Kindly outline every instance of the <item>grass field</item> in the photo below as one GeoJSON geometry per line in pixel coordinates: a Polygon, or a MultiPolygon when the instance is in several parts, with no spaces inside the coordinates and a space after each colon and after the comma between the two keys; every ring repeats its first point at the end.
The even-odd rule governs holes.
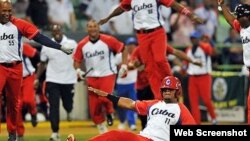
{"type": "MultiPolygon", "coordinates": [[[[93,121],[75,121],[69,122],[65,121],[61,121],[60,124],[60,130],[59,132],[61,137],[61,141],[66,141],[66,138],[68,134],[73,133],[78,141],[86,141],[92,137],[99,134],[97,129],[92,122],[93,121]]],[[[35,126],[35,128],[30,125],[32,124],[28,122],[24,124],[26,129],[25,132],[25,138],[24,136],[25,141],[49,141],[50,136],[51,134],[50,123],[48,122],[40,122],[36,128],[35,126]]],[[[0,141],[7,141],[8,132],[7,134],[6,124],[2,124],[1,127],[0,137],[0,141]]],[[[220,122],[219,125],[229,125],[227,124],[234,125],[243,125],[246,123],[230,123],[226,122],[224,123],[220,122]]],[[[114,125],[108,128],[111,130],[113,129],[117,129],[117,128],[119,121],[115,119],[114,125]]],[[[138,129],[135,133],[138,133],[140,128],[140,121],[137,121],[137,125],[138,129]]],[[[208,125],[212,123],[204,122],[201,124],[208,125]]]]}
{"type": "MultiPolygon", "coordinates": [[[[91,121],[75,121],[69,122],[65,121],[61,121],[60,124],[60,130],[59,132],[61,137],[61,141],[66,141],[66,138],[68,134],[73,133],[77,139],[77,141],[85,141],[92,137],[96,135],[98,135],[98,133],[97,129],[91,121]]],[[[33,128],[31,125],[31,123],[25,123],[25,128],[26,128],[24,137],[25,141],[49,141],[50,136],[51,134],[50,123],[48,122],[40,122],[37,127],[33,128]]],[[[0,141],[7,141],[7,137],[8,135],[6,127],[6,124],[2,124],[1,126],[0,141]]],[[[110,131],[112,129],[117,129],[118,122],[117,120],[113,123],[115,124],[111,127],[109,127],[110,131]]]]}

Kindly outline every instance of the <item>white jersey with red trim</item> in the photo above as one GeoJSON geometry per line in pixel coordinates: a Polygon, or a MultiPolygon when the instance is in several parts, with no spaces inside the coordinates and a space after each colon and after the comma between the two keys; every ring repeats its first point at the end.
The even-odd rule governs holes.
{"type": "Polygon", "coordinates": [[[115,56],[115,53],[119,53],[123,50],[124,46],[124,44],[116,39],[108,35],[101,34],[99,39],[97,41],[93,42],[89,40],[89,37],[85,37],[78,45],[78,46],[74,55],[74,60],[80,62],[83,60],[86,68],[86,70],[90,70],[92,68],[94,69],[88,73],[86,77],[101,77],[110,75],[118,73],[117,72],[117,68],[115,56]]]}
{"type": "Polygon", "coordinates": [[[240,32],[240,36],[242,41],[243,51],[244,64],[248,67],[250,67],[250,25],[248,28],[244,29],[242,28],[240,32]]]}
{"type": "Polygon", "coordinates": [[[97,77],[101,76],[105,76],[118,73],[117,72],[117,67],[115,64],[115,60],[114,53],[109,48],[107,44],[101,40],[99,40],[94,44],[90,42],[86,43],[86,44],[82,51],[83,51],[84,56],[85,60],[86,70],[88,70],[91,68],[95,69],[86,76],[97,76],[97,77]]]}
{"type": "Polygon", "coordinates": [[[164,6],[168,7],[172,4],[173,0],[123,0],[120,5],[124,10],[128,10],[132,9],[132,19],[134,24],[134,28],[137,30],[142,29],[152,29],[162,25],[164,25],[164,20],[163,22],[162,16],[160,12],[160,5],[164,5],[164,6]]]}
{"type": "Polygon", "coordinates": [[[236,19],[233,24],[235,31],[236,29],[239,33],[240,31],[240,36],[242,41],[243,51],[243,58],[244,64],[248,67],[250,67],[250,25],[248,28],[244,28],[240,27],[240,24],[236,19]]]}
{"type": "Polygon", "coordinates": [[[139,134],[145,137],[146,137],[155,141],[169,141],[170,136],[169,131],[170,133],[170,125],[175,125],[179,122],[181,111],[180,107],[179,107],[178,103],[172,103],[167,104],[163,101],[160,101],[150,107],[148,111],[148,117],[147,126],[139,134]]]}
{"type": "Polygon", "coordinates": [[[170,125],[194,125],[196,124],[191,114],[183,103],[166,103],[165,101],[155,100],[147,100],[143,101],[136,101],[135,104],[135,109],[139,115],[147,115],[148,117],[147,126],[140,133],[140,135],[148,138],[153,140],[154,141],[170,141],[170,125]]]}
{"type": "Polygon", "coordinates": [[[20,34],[17,27],[13,24],[13,23],[9,22],[6,24],[0,24],[0,45],[1,43],[0,52],[0,62],[6,62],[21,61],[22,59],[22,47],[20,44],[21,41],[20,34]]]}
{"type": "Polygon", "coordinates": [[[196,51],[193,53],[192,54],[192,50],[191,48],[187,50],[187,56],[191,58],[192,60],[199,61],[203,64],[202,65],[201,67],[193,64],[191,63],[188,64],[187,74],[188,73],[190,75],[200,75],[207,74],[212,72],[212,69],[211,56],[210,56],[207,54],[206,53],[201,47],[197,47],[196,51]]]}
{"type": "Polygon", "coordinates": [[[22,59],[22,47],[21,42],[22,36],[25,36],[30,39],[34,37],[38,32],[38,29],[33,25],[32,25],[29,23],[20,19],[14,18],[16,17],[11,17],[11,19],[8,23],[4,24],[0,24],[0,48],[0,63],[6,62],[21,61],[22,59]]]}

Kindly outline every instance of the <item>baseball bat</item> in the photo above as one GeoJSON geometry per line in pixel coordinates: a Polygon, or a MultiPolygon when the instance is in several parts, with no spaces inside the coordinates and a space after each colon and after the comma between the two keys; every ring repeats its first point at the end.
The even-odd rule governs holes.
{"type": "Polygon", "coordinates": [[[86,77],[87,74],[93,70],[93,67],[90,68],[90,69],[85,72],[86,73],[82,75],[82,77],[86,77]]]}

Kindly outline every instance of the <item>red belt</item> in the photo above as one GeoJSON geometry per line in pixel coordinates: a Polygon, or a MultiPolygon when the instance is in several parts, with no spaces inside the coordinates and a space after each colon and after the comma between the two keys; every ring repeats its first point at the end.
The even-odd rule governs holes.
{"type": "Polygon", "coordinates": [[[136,30],[136,33],[139,34],[145,34],[150,33],[157,30],[162,28],[162,26],[158,26],[158,27],[151,29],[143,30],[145,29],[136,30]]]}
{"type": "Polygon", "coordinates": [[[13,61],[15,62],[7,63],[0,63],[1,66],[8,67],[13,67],[21,63],[23,61],[13,61]]]}

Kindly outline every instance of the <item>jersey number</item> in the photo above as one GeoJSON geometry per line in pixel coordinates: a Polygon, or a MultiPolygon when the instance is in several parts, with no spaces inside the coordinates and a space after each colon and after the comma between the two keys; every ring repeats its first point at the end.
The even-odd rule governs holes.
{"type": "Polygon", "coordinates": [[[14,40],[9,40],[9,46],[14,46],[14,40]]]}
{"type": "Polygon", "coordinates": [[[153,13],[153,9],[148,9],[148,14],[152,14],[153,13]]]}
{"type": "Polygon", "coordinates": [[[168,118],[166,118],[165,123],[168,124],[170,123],[170,119],[168,118]]]}

